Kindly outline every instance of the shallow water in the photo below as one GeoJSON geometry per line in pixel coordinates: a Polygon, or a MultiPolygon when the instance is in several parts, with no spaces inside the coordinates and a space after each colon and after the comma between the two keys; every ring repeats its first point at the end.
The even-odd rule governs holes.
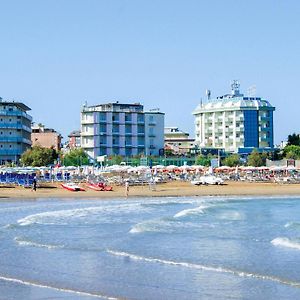
{"type": "Polygon", "coordinates": [[[69,199],[64,201],[59,199],[18,201],[4,201],[0,203],[0,299],[202,299],[300,299],[300,197],[246,198],[230,197],[170,197],[168,198],[143,198],[131,200],[118,200],[106,201],[69,199]]]}

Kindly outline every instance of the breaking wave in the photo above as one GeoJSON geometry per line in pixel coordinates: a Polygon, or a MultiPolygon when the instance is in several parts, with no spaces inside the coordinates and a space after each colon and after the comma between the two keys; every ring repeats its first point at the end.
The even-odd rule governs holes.
{"type": "Polygon", "coordinates": [[[293,228],[300,229],[300,222],[289,222],[285,224],[284,227],[287,228],[293,228]]]}
{"type": "Polygon", "coordinates": [[[135,224],[128,233],[134,234],[141,233],[147,233],[145,232],[152,233],[178,233],[182,231],[182,230],[186,231],[186,229],[193,230],[199,230],[199,228],[203,228],[203,226],[207,227],[208,226],[212,227],[214,225],[206,224],[197,224],[189,222],[177,222],[173,219],[170,219],[167,218],[163,219],[155,219],[135,224]]]}
{"type": "Polygon", "coordinates": [[[298,240],[290,240],[289,238],[279,237],[274,239],[270,242],[275,246],[280,246],[300,250],[300,241],[298,240]]]}
{"type": "Polygon", "coordinates": [[[196,269],[206,271],[224,273],[230,274],[241,277],[245,277],[263,280],[271,281],[295,287],[300,288],[300,282],[292,281],[273,276],[268,275],[264,275],[253,273],[231,269],[228,268],[211,266],[199,264],[184,262],[180,262],[156,258],[146,257],[141,256],[125,252],[111,250],[107,250],[107,253],[116,256],[129,258],[133,260],[146,262],[151,263],[156,263],[187,268],[192,269],[196,269]]]}
{"type": "Polygon", "coordinates": [[[175,218],[187,217],[187,216],[203,214],[204,212],[209,206],[208,206],[203,205],[198,207],[189,209],[185,209],[175,214],[174,217],[175,218]]]}
{"type": "Polygon", "coordinates": [[[40,248],[55,249],[60,249],[64,248],[64,246],[58,245],[43,244],[35,242],[18,237],[17,236],[14,240],[19,244],[17,245],[23,246],[36,247],[40,248]]]}
{"type": "Polygon", "coordinates": [[[23,280],[15,278],[3,276],[0,276],[0,280],[21,284],[21,285],[32,286],[40,288],[50,289],[61,292],[70,293],[84,296],[88,296],[103,299],[114,300],[118,300],[119,298],[109,296],[91,292],[82,291],[73,289],[65,288],[61,288],[44,284],[30,281],[23,280]]]}
{"type": "Polygon", "coordinates": [[[99,222],[106,219],[105,217],[111,218],[113,216],[120,215],[120,216],[134,212],[138,212],[136,205],[128,204],[122,205],[103,206],[95,207],[90,207],[84,208],[63,210],[51,211],[44,212],[27,216],[27,217],[20,219],[17,222],[19,226],[29,226],[34,224],[47,225],[65,225],[69,224],[70,220],[74,220],[79,221],[85,224],[86,222],[90,223],[94,221],[99,222]]]}

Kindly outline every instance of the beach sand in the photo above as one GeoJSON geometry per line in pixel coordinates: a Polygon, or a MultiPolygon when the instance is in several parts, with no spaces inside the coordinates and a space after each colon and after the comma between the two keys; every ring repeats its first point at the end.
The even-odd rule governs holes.
{"type": "MultiPolygon", "coordinates": [[[[130,186],[129,193],[129,197],[137,197],[182,196],[214,196],[247,195],[300,195],[300,184],[287,184],[265,183],[235,182],[228,182],[224,185],[193,186],[190,182],[173,181],[173,182],[158,184],[155,186],[155,190],[151,190],[148,185],[142,186],[130,186]]],[[[40,184],[36,192],[22,187],[16,187],[0,186],[0,198],[4,199],[7,198],[22,198],[26,199],[33,198],[99,198],[103,199],[112,198],[125,198],[125,186],[113,186],[113,191],[100,192],[87,189],[83,192],[71,192],[62,188],[59,183],[40,184]]],[[[85,183],[80,185],[85,188],[85,183]]]]}

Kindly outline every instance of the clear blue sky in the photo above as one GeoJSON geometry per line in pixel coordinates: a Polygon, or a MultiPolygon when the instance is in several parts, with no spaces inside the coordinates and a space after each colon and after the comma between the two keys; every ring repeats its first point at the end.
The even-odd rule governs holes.
{"type": "Polygon", "coordinates": [[[205,88],[211,88],[213,97],[229,92],[229,84],[232,79],[240,79],[242,92],[255,83],[257,90],[257,95],[266,98],[276,107],[275,118],[275,141],[280,142],[290,133],[300,130],[299,88],[300,82],[300,1],[255,0],[250,1],[152,0],[105,0],[22,1],[0,1],[0,97],[23,101],[32,108],[31,114],[36,122],[40,122],[59,131],[66,137],[69,132],[80,127],[80,108],[83,103],[96,104],[109,101],[132,102],[141,101],[146,109],[159,107],[166,115],[166,125],[178,126],[194,135],[194,119],[191,113],[205,93],[205,88]]]}

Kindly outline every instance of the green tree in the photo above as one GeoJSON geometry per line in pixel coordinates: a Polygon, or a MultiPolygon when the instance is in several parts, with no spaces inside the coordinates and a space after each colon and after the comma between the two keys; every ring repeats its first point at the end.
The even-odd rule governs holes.
{"type": "Polygon", "coordinates": [[[288,145],[291,145],[300,146],[300,134],[292,133],[294,134],[288,135],[288,145]]]}
{"type": "Polygon", "coordinates": [[[300,159],[300,146],[292,145],[288,145],[284,148],[283,153],[284,157],[288,159],[300,159]]]}
{"type": "Polygon", "coordinates": [[[248,165],[256,167],[263,166],[266,164],[267,154],[268,153],[260,153],[256,150],[258,149],[254,149],[250,155],[248,157],[248,165]]]}
{"type": "Polygon", "coordinates": [[[110,164],[113,165],[118,165],[123,161],[123,157],[120,155],[113,155],[108,158],[110,160],[110,164]]]}
{"type": "Polygon", "coordinates": [[[53,164],[55,159],[57,158],[57,153],[54,149],[46,148],[39,146],[34,146],[30,149],[29,149],[23,153],[20,160],[23,165],[28,166],[38,167],[39,166],[46,166],[50,164],[53,164]]]}
{"type": "Polygon", "coordinates": [[[226,166],[232,167],[236,166],[240,164],[240,158],[238,154],[234,154],[227,156],[223,161],[222,163],[226,166]]]}
{"type": "Polygon", "coordinates": [[[202,154],[201,154],[197,156],[195,162],[196,165],[209,166],[210,166],[210,161],[211,157],[210,156],[206,156],[202,154]]]}
{"type": "Polygon", "coordinates": [[[63,164],[66,166],[76,166],[87,165],[89,164],[89,160],[88,156],[81,147],[77,149],[74,149],[69,151],[68,153],[64,155],[63,160],[63,164]]]}

